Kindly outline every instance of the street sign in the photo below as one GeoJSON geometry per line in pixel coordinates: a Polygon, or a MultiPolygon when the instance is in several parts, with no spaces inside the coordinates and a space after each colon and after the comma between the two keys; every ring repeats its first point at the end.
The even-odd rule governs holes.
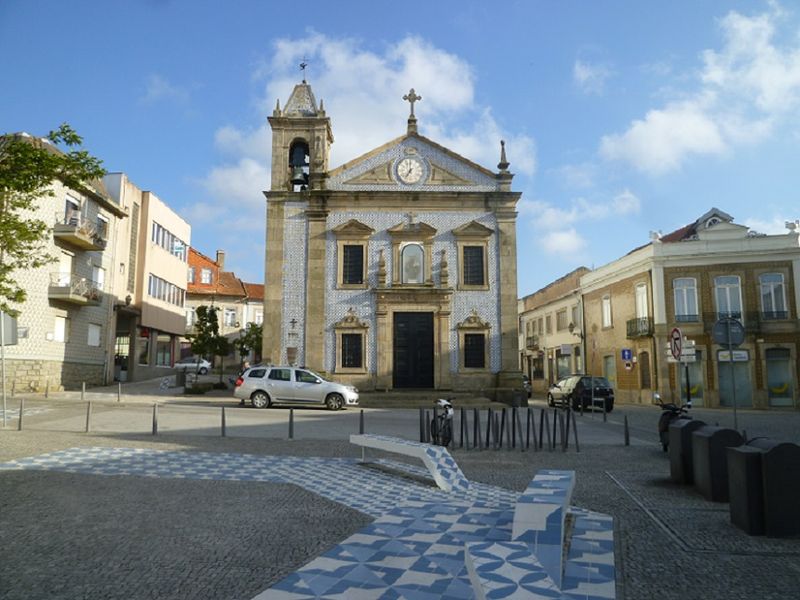
{"type": "Polygon", "coordinates": [[[670,347],[670,352],[673,357],[676,361],[680,359],[682,347],[682,334],[680,329],[676,327],[672,329],[669,339],[670,347]]]}
{"type": "Polygon", "coordinates": [[[624,361],[631,361],[632,359],[632,349],[627,348],[623,348],[622,350],[621,348],[621,359],[624,361]]]}
{"type": "Polygon", "coordinates": [[[722,318],[716,321],[712,329],[712,337],[714,342],[719,345],[728,346],[730,341],[730,346],[735,348],[742,344],[745,337],[745,333],[743,325],[739,320],[732,318],[722,318]]]}
{"type": "Polygon", "coordinates": [[[695,354],[690,355],[682,354],[679,360],[675,359],[671,354],[667,354],[667,363],[692,363],[697,361],[697,358],[695,354]]]}
{"type": "Polygon", "coordinates": [[[735,350],[731,351],[727,350],[719,350],[718,353],[718,362],[745,362],[749,361],[749,352],[746,350],[735,350]]]}

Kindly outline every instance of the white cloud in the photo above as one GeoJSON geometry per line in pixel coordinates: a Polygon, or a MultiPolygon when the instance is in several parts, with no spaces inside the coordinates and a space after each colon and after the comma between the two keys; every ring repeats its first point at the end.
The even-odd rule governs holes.
{"type": "Polygon", "coordinates": [[[694,90],[658,109],[649,110],[643,119],[635,119],[625,132],[604,136],[600,144],[600,153],[605,159],[624,161],[641,171],[656,175],[679,169],[690,157],[722,154],[742,144],[758,143],[775,131],[778,122],[800,109],[800,41],[796,34],[789,43],[779,44],[776,39],[783,17],[780,7],[773,3],[769,12],[750,17],[732,11],[719,21],[724,40],[720,50],[708,49],[701,54],[702,63],[694,90]]]}
{"type": "Polygon", "coordinates": [[[573,69],[573,80],[576,84],[584,93],[593,94],[602,94],[604,90],[606,80],[613,74],[611,70],[606,64],[592,64],[578,59],[574,62],[573,69]]]}
{"type": "Polygon", "coordinates": [[[140,98],[143,103],[150,104],[163,100],[176,102],[182,104],[188,102],[189,98],[189,92],[184,88],[171,83],[167,79],[160,75],[156,74],[151,74],[146,83],[144,95],[140,98]]]}
{"type": "Polygon", "coordinates": [[[544,251],[549,254],[565,256],[573,256],[580,253],[586,248],[587,244],[586,240],[573,228],[565,230],[546,233],[541,239],[540,243],[544,251]]]}
{"type": "Polygon", "coordinates": [[[785,226],[786,222],[795,220],[796,216],[793,218],[786,218],[775,216],[771,219],[766,219],[755,217],[751,217],[744,220],[743,223],[753,231],[771,235],[786,234],[790,231],[785,226]]]}
{"type": "Polygon", "coordinates": [[[543,251],[549,254],[564,256],[564,251],[568,249],[573,255],[586,247],[587,243],[574,226],[577,222],[589,220],[594,225],[605,218],[618,217],[638,213],[641,205],[639,198],[626,189],[607,202],[590,201],[584,198],[575,198],[568,207],[555,206],[545,201],[523,199],[518,205],[519,212],[538,234],[537,240],[543,251]]]}

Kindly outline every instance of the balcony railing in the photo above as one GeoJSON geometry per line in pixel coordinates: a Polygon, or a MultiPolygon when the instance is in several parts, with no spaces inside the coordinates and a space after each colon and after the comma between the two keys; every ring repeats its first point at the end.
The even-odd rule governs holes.
{"type": "Polygon", "coordinates": [[[105,250],[107,243],[107,227],[105,223],[92,222],[79,212],[71,211],[67,213],[57,212],[53,232],[54,237],[79,248],[87,250],[105,250]]]}
{"type": "Polygon", "coordinates": [[[696,314],[675,314],[675,322],[682,323],[695,323],[700,322],[700,315],[696,314]]]}
{"type": "Polygon", "coordinates": [[[92,281],[74,274],[64,273],[50,273],[50,284],[48,290],[48,297],[52,300],[57,300],[79,305],[100,305],[102,298],[102,291],[101,286],[92,281]]]}
{"type": "Polygon", "coordinates": [[[652,317],[642,317],[640,318],[631,319],[626,322],[627,337],[628,339],[642,337],[646,337],[652,335],[654,330],[652,317]]]}
{"type": "Polygon", "coordinates": [[[539,336],[537,335],[526,336],[526,348],[532,350],[537,350],[539,347],[539,336]]]}
{"type": "Polygon", "coordinates": [[[762,311],[760,316],[762,321],[769,321],[786,320],[790,317],[788,311],[762,311]]]}

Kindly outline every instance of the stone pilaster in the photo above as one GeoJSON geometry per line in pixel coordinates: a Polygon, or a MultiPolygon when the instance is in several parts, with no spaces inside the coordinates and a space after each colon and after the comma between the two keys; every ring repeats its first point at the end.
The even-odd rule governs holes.
{"type": "Polygon", "coordinates": [[[323,199],[319,204],[315,203],[306,212],[308,227],[308,238],[306,298],[305,336],[304,347],[305,365],[316,370],[324,370],[324,343],[326,298],[325,283],[327,220],[327,210],[322,207],[323,199]]]}
{"type": "Polygon", "coordinates": [[[263,335],[262,355],[264,363],[281,363],[282,318],[283,312],[283,281],[285,208],[282,200],[276,199],[269,199],[267,203],[267,230],[266,237],[263,335]]]}

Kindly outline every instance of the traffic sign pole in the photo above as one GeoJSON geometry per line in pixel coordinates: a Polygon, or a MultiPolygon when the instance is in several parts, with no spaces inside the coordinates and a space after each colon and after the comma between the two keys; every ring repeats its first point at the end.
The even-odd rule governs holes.
{"type": "Polygon", "coordinates": [[[734,422],[734,430],[738,431],[737,408],[735,382],[735,377],[733,359],[733,347],[731,333],[731,320],[730,317],[727,321],[727,337],[731,378],[734,422]]]}

